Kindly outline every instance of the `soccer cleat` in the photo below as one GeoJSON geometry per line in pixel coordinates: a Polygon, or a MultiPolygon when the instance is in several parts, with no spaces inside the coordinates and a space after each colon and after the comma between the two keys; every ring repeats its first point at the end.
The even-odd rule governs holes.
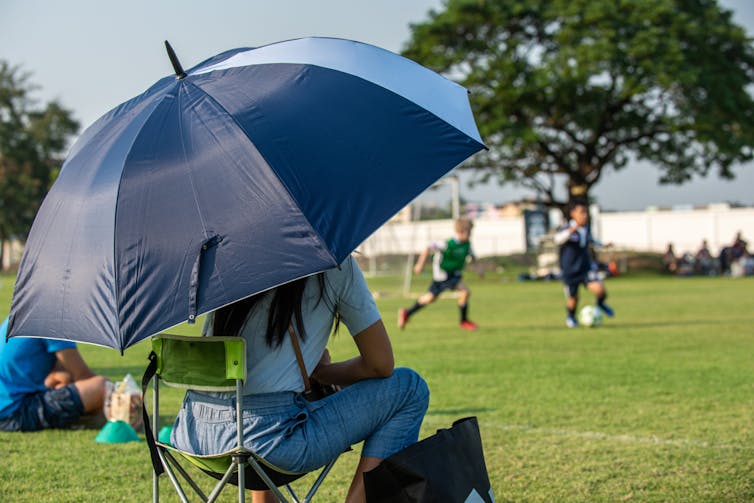
{"type": "Polygon", "coordinates": [[[567,316],[566,321],[566,326],[569,328],[574,328],[578,326],[578,321],[572,316],[567,316]]]}
{"type": "Polygon", "coordinates": [[[405,326],[408,320],[408,313],[407,309],[403,308],[401,308],[398,312],[398,328],[402,330],[405,326]]]}
{"type": "Polygon", "coordinates": [[[478,325],[475,323],[468,320],[465,320],[460,322],[459,326],[464,329],[469,331],[473,331],[478,329],[478,325]]]}
{"type": "Polygon", "coordinates": [[[614,310],[607,305],[603,303],[598,305],[598,306],[602,311],[603,313],[609,317],[613,317],[615,313],[614,314],[614,310]]]}

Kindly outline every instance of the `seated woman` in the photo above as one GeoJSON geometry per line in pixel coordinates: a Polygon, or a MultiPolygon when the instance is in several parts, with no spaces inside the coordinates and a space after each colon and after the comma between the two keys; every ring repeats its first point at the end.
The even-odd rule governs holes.
{"type": "MultiPolygon", "coordinates": [[[[347,496],[346,502],[365,502],[363,473],[376,467],[381,460],[417,441],[420,427],[428,406],[429,392],[425,381],[412,370],[395,367],[389,338],[371,294],[356,261],[350,256],[341,266],[313,276],[295,281],[230,305],[208,315],[204,335],[240,335],[246,339],[248,375],[244,391],[244,445],[271,463],[287,471],[308,472],[323,466],[353,444],[366,441],[347,496]],[[296,332],[307,371],[319,383],[343,386],[341,391],[315,402],[308,402],[303,397],[304,384],[291,341],[289,324],[296,332]],[[329,335],[341,320],[348,327],[360,355],[343,362],[331,363],[326,347],[329,335]]],[[[177,448],[198,454],[212,454],[228,451],[236,446],[235,406],[228,394],[188,391],[173,429],[171,442],[177,448]]],[[[255,502],[266,495],[254,494],[255,502]]]]}

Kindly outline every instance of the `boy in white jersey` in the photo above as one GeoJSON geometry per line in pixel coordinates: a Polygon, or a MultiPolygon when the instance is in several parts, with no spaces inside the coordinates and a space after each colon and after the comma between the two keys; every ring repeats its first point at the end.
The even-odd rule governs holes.
{"type": "Polygon", "coordinates": [[[476,330],[479,326],[468,319],[468,301],[470,294],[468,287],[461,281],[462,273],[468,256],[475,262],[475,257],[472,251],[469,239],[473,224],[468,218],[460,218],[455,221],[456,237],[440,243],[434,243],[425,249],[419,257],[414,268],[415,275],[421,273],[429,255],[433,253],[433,280],[427,292],[420,297],[412,307],[400,309],[398,313],[398,327],[403,329],[411,316],[425,306],[435,301],[440,294],[447,289],[459,291],[460,327],[466,330],[476,330]]]}

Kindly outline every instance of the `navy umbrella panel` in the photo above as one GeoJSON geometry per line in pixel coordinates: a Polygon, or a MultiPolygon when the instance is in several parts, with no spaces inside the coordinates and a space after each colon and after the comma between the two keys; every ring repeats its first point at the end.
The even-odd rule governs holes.
{"type": "Polygon", "coordinates": [[[432,183],[482,147],[464,88],[409,60],[379,48],[347,40],[310,38],[223,53],[186,72],[182,78],[166,77],[139,96],[113,109],[90,127],[76,143],[35,219],[18,274],[12,306],[9,336],[33,336],[82,341],[121,349],[198,315],[278,285],[337,266],[370,234],[432,183]]]}

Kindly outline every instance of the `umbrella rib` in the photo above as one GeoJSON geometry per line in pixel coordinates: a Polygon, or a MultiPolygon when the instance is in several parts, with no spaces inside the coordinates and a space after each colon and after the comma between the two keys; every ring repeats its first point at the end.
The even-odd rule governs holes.
{"type": "MultiPolygon", "coordinates": [[[[118,178],[118,185],[115,196],[115,205],[113,213],[113,235],[112,244],[114,295],[115,299],[116,321],[116,333],[118,345],[118,349],[123,352],[125,348],[123,330],[120,322],[121,312],[121,308],[120,277],[119,276],[120,268],[116,262],[117,258],[117,229],[120,193],[122,187],[123,177],[118,178]]],[[[171,97],[170,93],[166,92],[159,98],[153,101],[149,113],[144,113],[145,118],[139,126],[138,130],[133,135],[130,146],[127,148],[128,154],[124,160],[124,164],[126,163],[131,154],[133,146],[140,136],[142,131],[148,122],[152,112],[162,103],[167,99],[171,97]]]]}
{"type": "MultiPolygon", "coordinates": [[[[189,170],[188,172],[188,179],[192,190],[194,202],[200,221],[202,229],[206,237],[208,237],[207,232],[207,227],[206,222],[200,208],[196,186],[189,170]]],[[[184,164],[188,166],[188,158],[186,145],[183,133],[183,122],[178,120],[178,127],[179,129],[178,134],[181,141],[181,151],[183,155],[184,164]]],[[[178,109],[181,110],[180,101],[180,85],[177,95],[177,101],[178,109]]],[[[204,95],[210,96],[196,85],[190,84],[195,88],[200,90],[204,95]]],[[[181,80],[180,84],[189,84],[186,80],[181,80]]]]}

